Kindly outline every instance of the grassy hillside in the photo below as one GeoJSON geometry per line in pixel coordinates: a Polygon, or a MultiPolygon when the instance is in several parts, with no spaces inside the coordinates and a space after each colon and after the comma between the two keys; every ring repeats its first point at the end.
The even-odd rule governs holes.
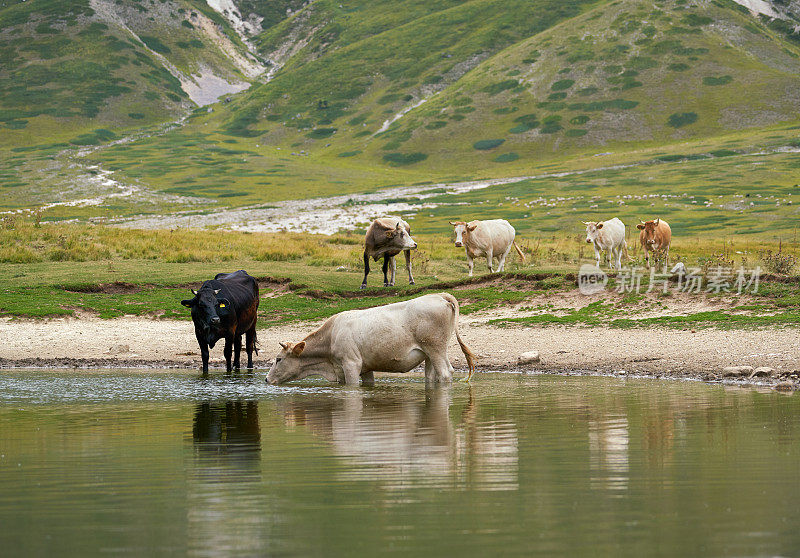
{"type": "Polygon", "coordinates": [[[0,9],[0,99],[0,148],[53,143],[92,145],[108,141],[126,130],[175,119],[193,105],[180,81],[192,82],[193,77],[213,75],[230,83],[246,82],[244,48],[233,31],[224,27],[225,21],[202,2],[180,0],[157,2],[130,0],[33,0],[23,3],[11,3],[0,9]]]}
{"type": "MultiPolygon", "coordinates": [[[[269,5],[236,0],[242,20],[258,21],[265,31],[252,38],[260,56],[283,64],[273,78],[210,108],[197,108],[177,127],[162,130],[155,126],[191,104],[175,90],[159,54],[182,73],[192,73],[203,63],[224,69],[219,47],[182,48],[200,29],[192,24],[193,11],[219,25],[237,49],[244,48],[226,21],[201,0],[117,1],[113,11],[135,35],[158,39],[147,47],[123,36],[125,28],[95,21],[103,16],[86,3],[34,1],[38,12],[21,5],[0,9],[0,17],[29,18],[13,33],[3,28],[0,38],[34,36],[41,19],[70,8],[74,22],[55,34],[41,34],[45,42],[64,37],[93,49],[121,43],[120,68],[104,67],[107,86],[131,89],[97,101],[94,117],[74,107],[72,116],[55,117],[46,112],[61,98],[50,84],[42,86],[41,102],[25,105],[38,116],[11,115],[9,147],[0,169],[7,193],[1,208],[17,209],[59,200],[43,213],[47,220],[174,212],[214,213],[222,208],[429,183],[500,177],[544,177],[456,196],[433,198],[436,207],[415,214],[415,228],[444,233],[447,217],[509,216],[529,235],[573,232],[576,215],[602,218],[612,211],[629,221],[655,212],[677,221],[680,234],[700,234],[711,230],[785,237],[793,231],[799,175],[792,153],[800,145],[796,108],[800,102],[800,43],[786,23],[755,17],[729,0],[591,1],[582,2],[470,0],[405,1],[398,10],[396,0],[284,2],[269,5]],[[115,195],[96,203],[92,195],[95,167],[111,170],[120,189],[131,188],[135,195],[115,195]],[[101,143],[149,123],[134,140],[87,153],[57,154],[64,144],[101,143]],[[143,61],[161,66],[162,82],[154,83],[156,69],[143,61]]],[[[101,80],[88,78],[81,84],[61,84],[64,106],[78,102],[71,88],[93,90],[101,80]]],[[[44,61],[20,58],[21,40],[16,38],[17,70],[66,63],[62,57],[44,61]]],[[[240,69],[229,67],[230,75],[243,79],[240,69]]]]}

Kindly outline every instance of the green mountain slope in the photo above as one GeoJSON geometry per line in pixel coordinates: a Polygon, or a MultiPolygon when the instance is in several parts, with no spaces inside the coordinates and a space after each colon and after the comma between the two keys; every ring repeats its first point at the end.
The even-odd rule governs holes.
{"type": "MultiPolygon", "coordinates": [[[[115,181],[171,198],[168,210],[195,208],[189,198],[213,208],[370,190],[396,185],[515,176],[643,162],[678,160],[796,143],[800,101],[800,38],[789,21],[761,19],[729,0],[592,0],[569,2],[558,0],[335,0],[262,2],[239,0],[211,2],[220,13],[201,0],[32,0],[0,9],[0,54],[11,62],[0,69],[0,147],[38,146],[37,151],[15,153],[1,170],[15,186],[12,208],[30,203],[24,185],[37,180],[49,163],[52,142],[101,143],[140,128],[137,139],[78,156],[80,163],[114,171],[115,181]],[[175,76],[199,76],[208,72],[229,82],[254,86],[210,107],[195,107],[175,76]],[[187,114],[192,114],[164,133],[154,127],[187,114]],[[258,78],[249,63],[274,66],[258,78]]],[[[162,211],[155,202],[139,207],[132,196],[112,205],[64,206],[52,210],[58,218],[162,211]]],[[[73,177],[62,173],[37,191],[37,200],[73,177]]],[[[692,179],[688,174],[658,177],[664,185],[692,179]]],[[[736,176],[737,189],[748,183],[746,173],[736,176]]]]}
{"type": "Polygon", "coordinates": [[[63,141],[79,144],[99,143],[114,136],[115,131],[174,119],[198,102],[214,100],[216,90],[220,94],[243,89],[260,70],[257,63],[225,21],[204,3],[180,0],[159,2],[124,0],[33,0],[0,7],[0,129],[0,145],[12,146],[63,141]]]}
{"type": "MultiPolygon", "coordinates": [[[[731,4],[716,2],[651,4],[630,0],[603,6],[520,43],[493,57],[424,105],[408,114],[385,136],[387,140],[402,141],[404,151],[426,151],[426,145],[445,146],[442,150],[431,152],[431,165],[445,165],[452,161],[479,166],[517,161],[520,166],[544,158],[596,151],[625,150],[701,138],[798,120],[800,101],[800,50],[731,4]]],[[[365,146],[364,152],[376,157],[385,146],[365,146]]]]}
{"type": "Polygon", "coordinates": [[[264,52],[299,25],[311,31],[307,45],[286,64],[274,81],[243,96],[231,109],[233,114],[221,127],[234,134],[260,136],[265,143],[289,144],[312,152],[330,144],[328,151],[355,156],[377,164],[417,164],[446,172],[456,169],[488,169],[501,163],[522,168],[535,160],[586,152],[636,148],[796,121],[800,104],[800,61],[798,45],[731,2],[645,2],[624,0],[599,5],[565,20],[564,4],[529,3],[512,6],[507,2],[468,2],[432,11],[430,3],[420,3],[418,11],[404,10],[390,26],[387,5],[380,19],[360,8],[335,14],[316,5],[261,36],[264,52]],[[514,43],[486,61],[488,54],[508,43],[514,43]]]}

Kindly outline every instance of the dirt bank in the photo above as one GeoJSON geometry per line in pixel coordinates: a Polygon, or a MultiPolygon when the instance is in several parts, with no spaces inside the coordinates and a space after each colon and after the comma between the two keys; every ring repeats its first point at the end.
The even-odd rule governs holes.
{"type": "MultiPolygon", "coordinates": [[[[565,372],[641,374],[663,377],[692,378],[713,381],[722,379],[722,369],[727,366],[772,367],[775,372],[768,377],[754,377],[753,381],[770,384],[797,380],[790,375],[800,370],[799,331],[787,328],[756,331],[701,329],[696,332],[655,328],[626,330],[567,326],[547,327],[504,328],[488,325],[478,320],[463,319],[462,336],[479,356],[479,369],[488,370],[517,369],[517,357],[524,351],[539,351],[542,362],[526,368],[546,372],[565,372]]],[[[199,363],[199,353],[191,322],[132,318],[102,320],[94,318],[70,318],[41,321],[0,319],[0,367],[85,367],[90,368],[133,367],[196,368],[199,363]]],[[[317,324],[275,327],[258,332],[262,350],[255,367],[265,371],[278,349],[278,341],[298,341],[317,324]]],[[[463,356],[452,339],[450,354],[457,369],[466,367],[463,356]]],[[[222,365],[221,345],[212,350],[212,364],[222,365]]],[[[747,378],[741,378],[729,381],[746,382],[747,378]]]]}

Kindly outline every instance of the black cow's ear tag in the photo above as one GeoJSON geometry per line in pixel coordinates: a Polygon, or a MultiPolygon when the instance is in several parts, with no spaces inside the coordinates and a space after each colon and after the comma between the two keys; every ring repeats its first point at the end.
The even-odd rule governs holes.
{"type": "Polygon", "coordinates": [[[221,308],[225,308],[226,306],[226,304],[224,303],[220,303],[219,306],[221,308]]]}

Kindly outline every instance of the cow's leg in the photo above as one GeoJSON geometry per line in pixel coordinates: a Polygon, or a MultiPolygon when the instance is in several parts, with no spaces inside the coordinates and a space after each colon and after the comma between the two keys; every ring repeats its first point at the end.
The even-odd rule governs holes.
{"type": "Polygon", "coordinates": [[[202,363],[202,373],[204,376],[208,374],[209,360],[209,349],[208,345],[205,340],[205,336],[196,328],[196,337],[200,348],[202,363]]]}
{"type": "Polygon", "coordinates": [[[391,275],[390,286],[394,286],[395,285],[396,275],[396,269],[397,265],[395,256],[390,258],[391,271],[391,275]]]}
{"type": "Polygon", "coordinates": [[[648,249],[645,245],[644,250],[645,262],[648,269],[650,268],[650,254],[648,249]]]}
{"type": "Polygon", "coordinates": [[[596,245],[595,244],[594,248],[596,264],[596,267],[600,267],[601,258],[601,254],[596,245]]]}
{"type": "Polygon", "coordinates": [[[620,245],[616,247],[615,258],[615,267],[617,271],[621,270],[622,245],[620,245]]]}
{"type": "Polygon", "coordinates": [[[415,283],[412,273],[411,250],[405,250],[404,252],[406,264],[409,280],[409,285],[414,285],[415,283]]]}
{"type": "Polygon", "coordinates": [[[426,384],[431,384],[435,382],[436,378],[435,371],[432,360],[426,354],[425,365],[425,374],[426,384]]]}
{"type": "Polygon", "coordinates": [[[202,372],[204,376],[208,375],[209,367],[209,346],[205,343],[201,343],[200,346],[201,355],[202,363],[202,372]]]}
{"type": "Polygon", "coordinates": [[[668,267],[669,265],[669,252],[670,248],[669,244],[666,248],[665,253],[665,264],[664,262],[665,267],[668,267]]]}
{"type": "Polygon", "coordinates": [[[488,251],[486,255],[487,261],[487,265],[490,272],[490,273],[494,273],[493,264],[493,255],[491,251],[488,251]]]}
{"type": "Polygon", "coordinates": [[[367,286],[367,277],[370,271],[369,258],[368,252],[365,250],[363,257],[364,265],[364,277],[360,288],[364,290],[367,286]]]}
{"type": "Polygon", "coordinates": [[[363,372],[360,374],[361,384],[365,386],[370,386],[374,385],[375,380],[374,379],[374,374],[371,370],[367,372],[363,372]]]}
{"type": "Polygon", "coordinates": [[[252,356],[255,349],[256,329],[254,324],[253,327],[245,333],[245,345],[247,356],[247,369],[252,370],[253,368],[253,363],[252,356]]]}
{"type": "Polygon", "coordinates": [[[240,368],[240,356],[242,345],[242,335],[235,335],[233,341],[233,347],[234,351],[233,358],[233,369],[239,372],[240,368]]]}
{"type": "Polygon", "coordinates": [[[499,259],[499,266],[498,271],[504,271],[505,262],[508,254],[511,248],[511,246],[509,246],[509,247],[502,255],[499,259]]]}
{"type": "Polygon", "coordinates": [[[468,255],[467,254],[468,272],[468,276],[471,277],[473,276],[474,261],[473,258],[468,255]]]}
{"type": "Polygon", "coordinates": [[[448,383],[452,382],[452,373],[451,371],[452,367],[449,362],[445,350],[440,355],[431,355],[431,360],[433,365],[436,381],[444,383],[448,383]]]}
{"type": "Polygon", "coordinates": [[[386,255],[384,255],[384,259],[382,267],[382,269],[384,277],[384,287],[389,286],[388,273],[389,264],[390,256],[386,255]]]}
{"type": "Polygon", "coordinates": [[[344,375],[344,383],[347,385],[358,385],[359,383],[362,371],[362,363],[360,360],[352,359],[342,363],[342,368],[344,375]]]}
{"type": "Polygon", "coordinates": [[[232,361],[233,343],[233,339],[229,337],[225,338],[224,354],[226,361],[226,369],[229,374],[232,370],[232,361]]]}

